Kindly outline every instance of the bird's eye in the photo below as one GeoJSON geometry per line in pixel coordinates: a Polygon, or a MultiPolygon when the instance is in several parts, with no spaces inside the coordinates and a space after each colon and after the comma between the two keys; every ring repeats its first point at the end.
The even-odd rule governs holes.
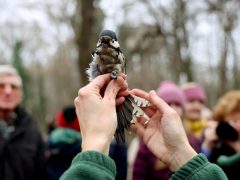
{"type": "Polygon", "coordinates": [[[112,40],[112,43],[114,43],[114,40],[112,40]]]}

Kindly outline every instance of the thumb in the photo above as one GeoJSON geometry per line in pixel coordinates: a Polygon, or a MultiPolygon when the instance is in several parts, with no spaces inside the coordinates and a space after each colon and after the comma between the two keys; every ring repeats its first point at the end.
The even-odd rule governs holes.
{"type": "Polygon", "coordinates": [[[124,79],[120,76],[115,80],[110,81],[110,82],[106,88],[104,95],[104,98],[107,98],[109,100],[114,100],[114,102],[119,91],[124,84],[124,79]]]}

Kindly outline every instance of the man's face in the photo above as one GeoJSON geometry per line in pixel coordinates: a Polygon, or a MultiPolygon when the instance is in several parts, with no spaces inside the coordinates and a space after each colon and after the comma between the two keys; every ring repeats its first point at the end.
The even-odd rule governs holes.
{"type": "Polygon", "coordinates": [[[201,114],[204,106],[204,103],[198,100],[194,99],[189,101],[188,100],[185,104],[186,116],[187,119],[194,120],[199,120],[201,118],[201,114]]]}
{"type": "Polygon", "coordinates": [[[18,77],[17,76],[7,75],[4,75],[0,76],[0,110],[13,110],[16,106],[20,104],[22,99],[22,94],[21,83],[18,77]]]}

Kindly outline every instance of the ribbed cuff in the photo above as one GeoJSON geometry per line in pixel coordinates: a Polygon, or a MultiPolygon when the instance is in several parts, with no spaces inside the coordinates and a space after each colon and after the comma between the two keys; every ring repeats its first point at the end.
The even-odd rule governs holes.
{"type": "Polygon", "coordinates": [[[73,159],[72,164],[73,166],[78,164],[78,162],[86,162],[93,163],[98,166],[101,166],[101,168],[104,168],[115,177],[116,173],[116,166],[114,161],[108,156],[99,152],[95,151],[85,151],[80,153],[73,159]]]}
{"type": "Polygon", "coordinates": [[[177,179],[185,179],[191,176],[197,171],[198,171],[203,168],[207,165],[209,164],[209,163],[206,157],[202,154],[198,154],[198,155],[194,157],[189,161],[181,167],[173,174],[172,174],[171,178],[172,180],[177,179]]]}

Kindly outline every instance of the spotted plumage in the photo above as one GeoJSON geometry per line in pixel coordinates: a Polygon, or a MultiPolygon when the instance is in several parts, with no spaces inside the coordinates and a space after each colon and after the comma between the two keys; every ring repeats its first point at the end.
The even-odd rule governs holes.
{"type": "MultiPolygon", "coordinates": [[[[120,73],[126,73],[126,63],[125,58],[120,48],[115,32],[109,30],[105,30],[100,33],[98,41],[95,50],[92,54],[92,60],[87,71],[88,76],[90,81],[99,75],[107,73],[111,73],[111,78],[116,79],[120,73]]],[[[117,114],[118,124],[117,129],[115,135],[116,141],[119,143],[125,143],[125,134],[124,136],[125,129],[128,130],[130,129],[130,125],[136,123],[136,118],[144,115],[144,113],[140,107],[145,107],[149,106],[149,102],[143,99],[132,95],[128,95],[130,96],[125,97],[125,102],[121,105],[117,107],[117,114]]]]}
{"type": "Polygon", "coordinates": [[[126,65],[124,56],[120,49],[120,46],[117,40],[116,36],[114,32],[109,30],[105,30],[100,34],[99,39],[97,43],[96,49],[92,54],[93,61],[90,63],[90,67],[87,71],[88,76],[90,81],[100,74],[111,73],[112,73],[112,77],[116,79],[119,73],[121,72],[125,73],[125,67],[126,65]]]}

